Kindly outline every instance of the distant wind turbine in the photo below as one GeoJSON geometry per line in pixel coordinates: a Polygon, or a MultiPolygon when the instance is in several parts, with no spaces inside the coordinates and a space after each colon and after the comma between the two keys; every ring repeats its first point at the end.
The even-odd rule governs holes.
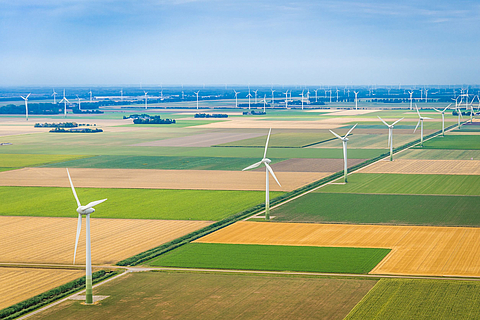
{"type": "Polygon", "coordinates": [[[255,104],[257,104],[257,97],[258,89],[256,90],[254,90],[255,96],[255,104]]]}
{"type": "Polygon", "coordinates": [[[92,102],[92,91],[91,90],[89,91],[90,97],[90,102],[92,102]]]}
{"type": "Polygon", "coordinates": [[[53,95],[52,93],[53,99],[53,104],[56,104],[56,98],[57,92],[56,94],[55,89],[53,89],[53,95]]]}
{"type": "Polygon", "coordinates": [[[395,124],[404,119],[405,118],[402,118],[396,121],[390,125],[378,116],[378,117],[389,129],[388,142],[388,146],[390,149],[390,161],[393,161],[393,129],[395,124]]]}
{"type": "Polygon", "coordinates": [[[197,101],[197,107],[196,105],[198,111],[199,108],[199,99],[198,101],[199,97],[199,93],[200,89],[199,91],[195,92],[197,101]]]}
{"type": "Polygon", "coordinates": [[[319,102],[318,101],[317,95],[318,89],[316,89],[314,90],[315,94],[315,102],[319,102]]]}
{"type": "Polygon", "coordinates": [[[22,96],[20,97],[25,101],[26,115],[26,121],[28,121],[28,99],[31,94],[30,92],[26,97],[22,96]]]}
{"type": "Polygon", "coordinates": [[[357,98],[359,91],[354,91],[355,97],[355,110],[358,110],[358,98],[357,98]]]}
{"type": "Polygon", "coordinates": [[[77,97],[79,110],[81,110],[81,100],[79,96],[77,95],[76,94],[77,97]]]}
{"type": "Polygon", "coordinates": [[[147,105],[148,103],[147,100],[148,102],[148,97],[147,96],[148,92],[144,91],[145,99],[145,109],[147,109],[147,105]]]}
{"type": "Polygon", "coordinates": [[[269,140],[271,132],[271,127],[270,129],[267,138],[264,153],[263,159],[262,160],[247,167],[242,170],[243,171],[244,171],[255,168],[261,165],[262,164],[264,164],[266,169],[266,191],[265,212],[265,219],[268,220],[270,219],[269,210],[269,203],[270,205],[269,196],[269,173],[271,174],[279,186],[281,187],[281,186],[272,169],[269,164],[271,163],[271,160],[267,158],[266,157],[268,145],[269,140]]]}
{"type": "Polygon", "coordinates": [[[78,206],[76,210],[78,214],[78,218],[77,229],[74,254],[73,263],[75,265],[75,260],[79,237],[81,232],[82,216],[85,215],[86,217],[86,299],[85,303],[89,304],[93,303],[92,280],[91,252],[90,225],[90,214],[96,211],[93,207],[107,200],[108,199],[104,199],[100,200],[91,202],[84,206],[82,206],[79,200],[71,179],[68,169],[67,168],[67,173],[72,191],[78,206]]]}
{"type": "Polygon", "coordinates": [[[271,102],[273,108],[274,102],[274,93],[276,90],[271,89],[272,95],[272,101],[271,102]]]}
{"type": "Polygon", "coordinates": [[[303,111],[304,108],[304,92],[303,89],[300,95],[301,97],[301,107],[303,111]]]}
{"type": "Polygon", "coordinates": [[[238,107],[238,103],[237,96],[240,92],[238,92],[235,90],[234,89],[235,94],[236,106],[235,104],[236,109],[238,107]]]}
{"type": "Polygon", "coordinates": [[[421,145],[423,148],[423,121],[426,120],[432,119],[433,118],[426,117],[422,117],[419,112],[417,105],[415,103],[416,110],[419,117],[419,120],[414,130],[414,134],[421,123],[421,145]]]}
{"type": "Polygon", "coordinates": [[[121,100],[123,103],[123,89],[120,90],[121,96],[121,100]]]}
{"type": "Polygon", "coordinates": [[[264,96],[263,103],[264,103],[263,112],[266,113],[266,93],[264,96]]]}
{"type": "Polygon", "coordinates": [[[284,93],[286,96],[285,101],[286,109],[288,109],[288,90],[284,93]]]}
{"type": "Polygon", "coordinates": [[[409,91],[410,97],[410,110],[413,110],[413,99],[412,97],[414,92],[413,91],[409,91]]]}
{"type": "Polygon", "coordinates": [[[439,110],[435,108],[433,108],[433,109],[438,112],[441,113],[442,117],[442,136],[446,136],[444,134],[445,130],[444,123],[444,119],[445,111],[452,105],[450,104],[443,110],[439,110]]]}
{"type": "Polygon", "coordinates": [[[67,102],[70,103],[66,97],[65,94],[65,88],[63,91],[63,98],[60,102],[60,103],[63,102],[64,104],[64,116],[66,119],[67,113],[67,102]]]}
{"type": "Polygon", "coordinates": [[[357,123],[350,129],[344,137],[342,137],[331,130],[329,130],[329,131],[342,141],[343,145],[344,163],[344,182],[347,183],[347,176],[348,172],[347,165],[347,143],[349,139],[347,137],[353,130],[357,125],[359,123],[357,123]]]}
{"type": "Polygon", "coordinates": [[[251,100],[252,94],[251,96],[250,90],[247,96],[249,99],[249,111],[251,108],[251,100]]]}

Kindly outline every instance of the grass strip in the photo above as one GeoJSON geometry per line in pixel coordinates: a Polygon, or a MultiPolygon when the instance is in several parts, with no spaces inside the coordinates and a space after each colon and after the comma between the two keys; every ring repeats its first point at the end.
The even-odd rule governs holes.
{"type": "MultiPolygon", "coordinates": [[[[22,315],[33,311],[56,300],[72,294],[85,288],[85,277],[82,277],[55,288],[33,297],[13,305],[4,309],[0,310],[0,319],[4,320],[8,320],[16,318],[22,315]]],[[[111,271],[100,270],[92,274],[93,283],[97,283],[115,275],[121,272],[117,270],[111,271]]]]}

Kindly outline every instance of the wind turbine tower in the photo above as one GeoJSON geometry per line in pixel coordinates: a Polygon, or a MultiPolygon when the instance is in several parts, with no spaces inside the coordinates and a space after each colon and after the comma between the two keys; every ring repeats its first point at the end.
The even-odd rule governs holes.
{"type": "Polygon", "coordinates": [[[302,110],[304,109],[304,93],[303,89],[301,95],[300,93],[301,98],[301,102],[302,110]]]}
{"type": "Polygon", "coordinates": [[[28,98],[31,94],[30,92],[26,97],[22,96],[20,97],[25,101],[26,115],[26,121],[28,121],[28,98]]]}
{"type": "Polygon", "coordinates": [[[255,104],[257,104],[257,97],[258,89],[256,90],[254,90],[255,96],[255,104]]]}
{"type": "Polygon", "coordinates": [[[92,91],[91,90],[89,91],[90,97],[90,102],[92,102],[92,91]]]}
{"type": "Polygon", "coordinates": [[[415,103],[417,113],[419,117],[419,120],[414,130],[414,134],[421,123],[421,145],[423,148],[423,121],[428,119],[432,119],[433,118],[426,117],[422,117],[419,112],[417,105],[415,103]]]}
{"type": "Polygon", "coordinates": [[[347,137],[353,130],[356,126],[358,124],[355,124],[347,133],[343,138],[331,130],[329,130],[329,131],[342,141],[343,145],[344,161],[344,182],[347,183],[347,176],[348,172],[347,165],[347,143],[349,139],[347,137]]]}
{"type": "Polygon", "coordinates": [[[81,110],[81,100],[78,95],[76,95],[77,97],[78,102],[79,110],[81,110]]]}
{"type": "Polygon", "coordinates": [[[247,96],[249,99],[249,111],[251,108],[251,98],[252,96],[249,90],[249,94],[247,96]]]}
{"type": "Polygon", "coordinates": [[[241,92],[238,92],[234,90],[235,94],[236,106],[235,104],[236,109],[238,106],[238,102],[237,95],[241,92]]]}
{"type": "Polygon", "coordinates": [[[263,112],[266,113],[266,109],[265,111],[266,107],[266,95],[265,93],[263,101],[264,105],[263,112]]]}
{"type": "Polygon", "coordinates": [[[445,111],[452,105],[450,104],[443,110],[439,110],[435,108],[432,108],[436,111],[440,113],[441,113],[442,117],[442,134],[443,138],[445,136],[444,134],[445,130],[444,123],[444,119],[445,111]]]}
{"type": "Polygon", "coordinates": [[[388,124],[382,119],[378,116],[378,117],[389,129],[388,142],[388,146],[390,149],[390,161],[393,161],[393,129],[395,124],[404,119],[405,118],[402,118],[396,121],[390,125],[388,124]]]}
{"type": "Polygon", "coordinates": [[[355,97],[355,109],[358,110],[358,95],[359,91],[354,91],[355,97]]]}
{"type": "Polygon", "coordinates": [[[413,91],[409,91],[410,97],[410,110],[413,110],[413,93],[414,93],[413,91]]]}
{"type": "Polygon", "coordinates": [[[196,93],[195,91],[197,102],[197,106],[196,104],[197,111],[199,108],[199,91],[197,91],[196,93]]]}
{"type": "Polygon", "coordinates": [[[56,94],[55,89],[53,89],[53,95],[52,93],[53,99],[53,104],[56,104],[56,98],[57,92],[56,94]]]}
{"type": "Polygon", "coordinates": [[[288,107],[288,90],[284,93],[286,96],[285,100],[286,110],[288,107]]]}
{"type": "Polygon", "coordinates": [[[144,97],[145,101],[145,109],[147,109],[148,105],[148,97],[147,96],[148,92],[144,91],[145,99],[144,97]]]}
{"type": "Polygon", "coordinates": [[[65,88],[63,91],[63,99],[59,102],[64,102],[64,116],[66,119],[67,113],[67,101],[69,104],[69,102],[65,95],[65,88]]]}
{"type": "Polygon", "coordinates": [[[271,89],[272,95],[272,101],[271,102],[273,108],[274,105],[274,93],[276,90],[271,89]]]}

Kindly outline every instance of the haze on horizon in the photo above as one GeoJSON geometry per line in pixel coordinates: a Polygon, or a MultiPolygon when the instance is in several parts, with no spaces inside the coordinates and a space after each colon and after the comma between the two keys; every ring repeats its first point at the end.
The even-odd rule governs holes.
{"type": "Polygon", "coordinates": [[[351,85],[390,84],[478,84],[480,71],[480,30],[477,25],[480,20],[480,4],[476,1],[463,1],[431,0],[387,2],[378,0],[356,1],[350,0],[308,1],[264,0],[257,1],[187,0],[148,0],[140,2],[131,0],[45,0],[40,3],[32,0],[7,1],[0,0],[0,59],[2,66],[0,73],[0,86],[12,86],[172,84],[200,84],[212,85],[235,84],[351,85]]]}

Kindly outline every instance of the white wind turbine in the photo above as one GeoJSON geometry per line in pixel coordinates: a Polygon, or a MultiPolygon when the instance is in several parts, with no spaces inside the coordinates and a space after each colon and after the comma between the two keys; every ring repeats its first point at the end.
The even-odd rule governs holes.
{"type": "Polygon", "coordinates": [[[409,91],[410,97],[410,110],[413,110],[413,99],[412,97],[414,92],[413,91],[409,91]]]}
{"type": "Polygon", "coordinates": [[[199,108],[199,103],[198,105],[199,101],[198,98],[199,100],[199,92],[200,90],[196,92],[194,92],[196,95],[197,102],[197,106],[196,107],[198,111],[199,108]]]}
{"type": "Polygon", "coordinates": [[[319,102],[318,101],[317,95],[318,89],[316,89],[314,90],[315,94],[315,102],[319,102]]]}
{"type": "Polygon", "coordinates": [[[262,164],[264,164],[266,169],[266,191],[265,212],[265,219],[268,220],[270,219],[269,212],[269,203],[270,205],[269,196],[269,171],[279,186],[281,187],[281,186],[272,169],[269,164],[272,163],[270,159],[266,158],[267,151],[269,139],[270,138],[271,128],[270,129],[267,138],[265,148],[264,155],[262,160],[247,167],[242,170],[243,171],[255,168],[261,165],[262,164]]]}
{"type": "Polygon", "coordinates": [[[304,93],[303,89],[301,95],[300,93],[301,98],[301,102],[302,110],[304,109],[304,93]]]}
{"type": "Polygon", "coordinates": [[[81,100],[79,96],[77,95],[76,94],[78,102],[79,110],[81,110],[81,100]]]}
{"type": "Polygon", "coordinates": [[[92,282],[91,250],[90,233],[90,214],[96,211],[93,207],[107,200],[108,199],[104,199],[88,203],[86,206],[82,206],[79,200],[72,182],[68,169],[67,168],[67,173],[72,191],[78,206],[76,210],[78,214],[78,218],[76,238],[75,245],[73,264],[75,264],[75,260],[79,237],[80,236],[82,220],[82,215],[86,215],[86,300],[86,304],[90,304],[93,303],[92,282]]]}
{"type": "Polygon", "coordinates": [[[238,105],[238,101],[237,97],[240,92],[238,92],[234,90],[235,94],[236,105],[235,105],[237,109],[238,105]]]}
{"type": "Polygon", "coordinates": [[[274,102],[274,93],[276,90],[271,89],[272,95],[272,101],[271,102],[273,108],[274,102]]]}
{"type": "Polygon", "coordinates": [[[355,110],[358,110],[358,95],[359,91],[354,91],[355,97],[355,110]]]}
{"type": "Polygon", "coordinates": [[[144,91],[145,99],[145,109],[147,109],[147,105],[148,97],[147,96],[148,92],[144,91]]]}
{"type": "Polygon", "coordinates": [[[63,98],[60,102],[60,103],[63,102],[64,102],[64,116],[66,119],[67,113],[67,102],[70,103],[68,99],[66,98],[65,93],[65,88],[63,91],[63,98]]]}
{"type": "Polygon", "coordinates": [[[288,90],[284,93],[286,96],[285,101],[286,109],[288,109],[288,90]]]}
{"type": "Polygon", "coordinates": [[[257,104],[257,97],[258,89],[256,90],[254,90],[255,96],[255,104],[257,104]]]}
{"type": "Polygon", "coordinates": [[[349,140],[347,137],[353,130],[357,125],[358,124],[357,122],[347,133],[343,138],[331,130],[329,130],[329,131],[342,141],[343,145],[344,163],[344,182],[347,183],[347,175],[348,171],[347,166],[347,141],[349,140]]]}
{"type": "Polygon", "coordinates": [[[123,89],[120,90],[121,96],[121,100],[123,103],[123,89]]]}
{"type": "Polygon", "coordinates": [[[26,97],[22,96],[21,95],[22,100],[23,98],[25,102],[26,114],[26,121],[28,121],[28,98],[31,94],[30,92],[26,97]]]}
{"type": "Polygon", "coordinates": [[[92,102],[92,91],[91,90],[89,91],[90,97],[90,102],[92,102]]]}
{"type": "Polygon", "coordinates": [[[252,96],[249,90],[249,94],[247,96],[249,99],[249,111],[251,108],[251,98],[252,96]]]}
{"type": "Polygon", "coordinates": [[[264,106],[263,108],[263,112],[266,113],[266,109],[265,111],[266,107],[266,95],[265,93],[263,101],[260,102],[263,102],[264,106]]]}
{"type": "Polygon", "coordinates": [[[378,117],[389,129],[388,142],[388,146],[390,149],[390,161],[393,161],[393,129],[395,124],[404,119],[405,118],[402,118],[396,121],[390,125],[388,124],[382,119],[378,116],[378,117]]]}
{"type": "Polygon", "coordinates": [[[417,105],[415,103],[416,110],[419,117],[419,120],[414,130],[414,134],[421,123],[421,145],[423,148],[423,121],[426,120],[431,119],[433,118],[426,117],[422,117],[419,112],[417,105]]]}
{"type": "Polygon", "coordinates": [[[56,104],[56,98],[57,92],[56,94],[55,89],[53,89],[53,94],[52,94],[54,102],[53,100],[53,104],[56,104]]]}
{"type": "Polygon", "coordinates": [[[452,105],[450,104],[442,111],[443,110],[439,110],[435,108],[433,108],[433,109],[438,112],[441,113],[442,117],[442,136],[444,136],[444,119],[445,111],[452,105]]]}
{"type": "Polygon", "coordinates": [[[428,94],[428,89],[424,89],[425,93],[425,103],[427,103],[428,99],[427,100],[428,94]]]}

